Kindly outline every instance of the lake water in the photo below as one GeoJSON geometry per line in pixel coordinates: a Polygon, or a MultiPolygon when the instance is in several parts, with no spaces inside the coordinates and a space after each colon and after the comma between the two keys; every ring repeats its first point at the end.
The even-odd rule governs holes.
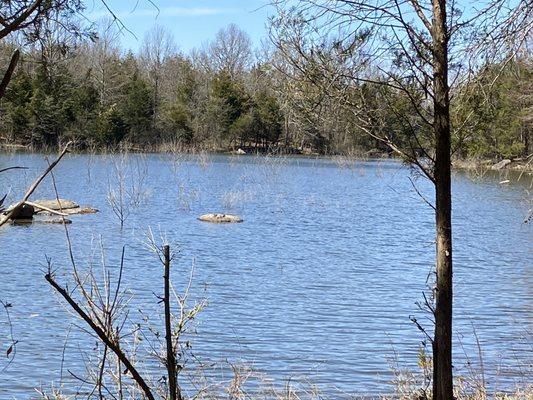
{"type": "MultiPolygon", "coordinates": [[[[209,366],[207,374],[229,380],[228,363],[244,364],[265,375],[265,380],[282,387],[289,378],[294,382],[310,382],[330,398],[347,398],[349,394],[370,395],[393,392],[393,367],[417,370],[417,357],[423,336],[408,319],[412,314],[431,330],[431,326],[418,306],[434,259],[434,218],[431,208],[417,195],[409,179],[411,170],[394,161],[351,162],[344,160],[300,158],[146,155],[113,156],[68,155],[54,172],[61,197],[99,208],[100,214],[72,216],[73,224],[68,227],[79,268],[99,263],[102,247],[112,273],[116,273],[122,246],[126,246],[124,285],[132,294],[130,322],[138,320],[138,307],[157,317],[161,308],[153,293],[162,293],[162,268],[145,244],[149,227],[156,237],[164,236],[179,252],[173,266],[174,285],[183,290],[194,262],[193,297],[207,297],[209,304],[196,321],[196,334],[191,337],[194,357],[209,366]],[[122,229],[106,198],[123,172],[125,188],[135,194],[122,229]],[[236,213],[244,218],[241,224],[215,225],[198,221],[197,216],[210,212],[236,213]]],[[[453,179],[455,260],[455,373],[470,378],[480,366],[474,331],[481,344],[486,381],[492,389],[511,390],[525,382],[532,383],[533,229],[523,222],[531,205],[531,178],[490,174],[474,178],[458,172],[453,179]],[[498,184],[508,178],[511,184],[498,184]]],[[[14,361],[0,375],[0,399],[37,397],[34,387],[59,387],[62,370],[66,393],[81,387],[66,371],[83,374],[83,360],[93,355],[96,341],[70,323],[75,320],[42,277],[47,257],[51,257],[59,282],[72,284],[64,228],[60,225],[36,225],[19,227],[9,226],[0,230],[0,299],[13,304],[10,311],[17,347],[14,361]]],[[[0,188],[14,201],[46,165],[42,155],[0,155],[0,167],[19,164],[30,168],[26,171],[14,171],[0,175],[0,188]]],[[[6,367],[9,330],[4,312],[0,316],[0,369],[6,367]]],[[[54,198],[54,191],[48,178],[32,198],[54,198]]],[[[431,185],[422,178],[415,182],[420,191],[432,198],[431,185]]]]}

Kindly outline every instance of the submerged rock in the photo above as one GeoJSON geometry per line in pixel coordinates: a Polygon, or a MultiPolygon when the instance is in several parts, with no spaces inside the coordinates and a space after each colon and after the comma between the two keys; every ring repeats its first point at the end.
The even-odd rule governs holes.
{"type": "Polygon", "coordinates": [[[48,219],[45,219],[37,221],[35,222],[37,222],[45,224],[72,224],[72,221],[68,219],[64,218],[52,218],[48,219]]]}
{"type": "Polygon", "coordinates": [[[94,214],[99,212],[99,210],[95,208],[89,207],[80,207],[76,209],[72,209],[65,211],[69,214],[94,214]]]}
{"type": "Polygon", "coordinates": [[[32,219],[16,219],[12,221],[13,226],[14,225],[47,224],[71,224],[72,222],[70,219],[56,218],[36,219],[30,218],[32,219]]]}
{"type": "Polygon", "coordinates": [[[213,213],[211,214],[205,214],[197,218],[201,221],[215,223],[239,223],[243,222],[243,219],[238,216],[234,215],[226,214],[213,213]]]}
{"type": "Polygon", "coordinates": [[[29,225],[34,223],[34,222],[33,218],[27,218],[23,219],[12,219],[10,223],[13,225],[29,225]]]}

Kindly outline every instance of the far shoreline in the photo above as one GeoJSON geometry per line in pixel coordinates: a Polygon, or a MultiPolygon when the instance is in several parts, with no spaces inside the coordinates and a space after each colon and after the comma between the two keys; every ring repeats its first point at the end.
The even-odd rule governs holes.
{"type": "MultiPolygon", "coordinates": [[[[88,155],[137,154],[174,154],[182,156],[208,155],[219,155],[245,157],[255,156],[274,157],[329,159],[341,159],[354,162],[385,161],[383,160],[405,162],[400,156],[392,152],[375,149],[369,150],[355,150],[343,153],[321,153],[312,149],[301,149],[293,147],[255,148],[251,152],[249,147],[218,148],[182,146],[169,144],[142,146],[122,144],[114,147],[93,146],[75,147],[69,151],[71,154],[88,155]]],[[[467,159],[457,158],[452,159],[452,169],[458,171],[508,171],[521,172],[529,174],[533,173],[533,154],[526,157],[517,157],[506,159],[474,158],[467,159]],[[505,165],[501,167],[497,165],[503,161],[505,165]]],[[[53,147],[42,146],[36,147],[28,145],[0,143],[0,154],[38,154],[47,155],[54,154],[60,149],[61,145],[53,147]]]]}

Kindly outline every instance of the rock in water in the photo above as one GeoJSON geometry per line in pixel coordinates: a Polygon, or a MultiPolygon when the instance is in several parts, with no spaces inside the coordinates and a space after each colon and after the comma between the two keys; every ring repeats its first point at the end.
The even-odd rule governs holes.
{"type": "Polygon", "coordinates": [[[238,223],[243,222],[243,219],[238,216],[227,214],[223,214],[216,213],[212,214],[205,214],[201,216],[198,218],[200,221],[216,223],[238,223]]]}
{"type": "Polygon", "coordinates": [[[80,207],[78,204],[72,201],[63,199],[59,199],[59,203],[56,199],[52,200],[37,200],[32,202],[55,211],[71,209],[80,207]]]}
{"type": "Polygon", "coordinates": [[[499,170],[504,168],[509,164],[511,163],[511,160],[507,159],[505,159],[493,165],[492,168],[494,170],[499,170]]]}
{"type": "Polygon", "coordinates": [[[78,208],[70,209],[66,210],[66,213],[70,215],[77,214],[94,214],[99,212],[99,210],[95,208],[89,207],[82,207],[78,208]]]}
{"type": "Polygon", "coordinates": [[[12,221],[13,226],[14,225],[25,225],[46,224],[72,224],[72,221],[67,219],[59,218],[50,218],[48,219],[17,219],[12,221]]]}
{"type": "Polygon", "coordinates": [[[38,222],[46,224],[72,224],[72,221],[68,219],[58,218],[52,218],[50,219],[46,219],[39,221],[38,222]]]}

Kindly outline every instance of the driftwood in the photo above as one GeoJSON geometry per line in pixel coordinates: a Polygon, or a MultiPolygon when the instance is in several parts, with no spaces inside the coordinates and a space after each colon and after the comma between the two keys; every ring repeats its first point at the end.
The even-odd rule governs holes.
{"type": "Polygon", "coordinates": [[[69,142],[62,151],[54,162],[50,163],[48,167],[32,184],[27,191],[23,197],[13,208],[0,218],[0,227],[7,223],[11,218],[11,216],[17,212],[17,210],[25,204],[33,193],[44,179],[60,161],[63,157],[68,151],[68,148],[71,142],[69,142]]]}
{"type": "Polygon", "coordinates": [[[34,202],[26,201],[25,200],[25,204],[32,206],[37,209],[39,209],[48,212],[48,213],[57,215],[62,216],[67,216],[70,214],[59,212],[57,211],[34,202]]]}

